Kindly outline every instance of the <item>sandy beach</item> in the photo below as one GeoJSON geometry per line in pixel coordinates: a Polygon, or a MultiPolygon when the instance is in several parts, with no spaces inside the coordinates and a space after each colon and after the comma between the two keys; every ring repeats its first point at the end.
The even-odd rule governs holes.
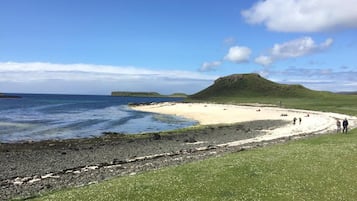
{"type": "Polygon", "coordinates": [[[198,121],[202,125],[229,124],[253,121],[262,120],[280,120],[288,122],[285,126],[266,131],[265,135],[254,138],[231,142],[221,145],[224,146],[226,145],[233,146],[246,143],[277,139],[278,138],[298,135],[306,133],[313,134],[318,134],[332,132],[336,131],[336,121],[340,119],[341,123],[343,119],[347,118],[349,122],[349,129],[357,127],[357,117],[334,113],[319,112],[315,111],[292,109],[287,109],[275,107],[263,106],[265,105],[249,106],[218,104],[194,103],[161,103],[159,104],[134,106],[133,109],[142,111],[166,114],[181,116],[198,121]],[[295,117],[296,119],[295,125],[293,121],[295,117]]]}
{"type": "Polygon", "coordinates": [[[71,187],[92,184],[115,177],[126,175],[133,175],[143,171],[154,170],[162,167],[182,164],[207,158],[245,150],[315,135],[336,132],[336,119],[348,118],[350,130],[357,126],[357,118],[340,114],[288,109],[262,106],[247,106],[212,104],[194,103],[174,103],[158,103],[146,105],[131,106],[134,110],[174,115],[196,120],[202,127],[180,131],[174,131],[138,134],[140,137],[133,138],[117,133],[113,133],[94,138],[66,140],[52,140],[36,142],[8,143],[0,143],[0,196],[0,200],[6,200],[16,198],[25,198],[55,190],[71,187]],[[297,117],[297,122],[293,124],[293,117],[297,117]]]}

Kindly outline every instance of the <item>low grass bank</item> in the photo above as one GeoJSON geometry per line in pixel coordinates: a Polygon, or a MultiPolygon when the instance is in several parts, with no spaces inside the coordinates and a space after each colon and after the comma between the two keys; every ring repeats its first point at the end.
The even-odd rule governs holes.
{"type": "Polygon", "coordinates": [[[263,200],[355,200],[357,193],[356,183],[357,179],[357,129],[346,135],[328,135],[271,146],[238,153],[228,154],[224,157],[214,158],[185,165],[166,168],[156,171],[147,172],[137,175],[117,178],[97,184],[79,188],[64,190],[33,199],[37,200],[141,200],[263,200]]]}
{"type": "MultiPolygon", "coordinates": [[[[314,111],[332,112],[346,114],[357,116],[357,95],[345,95],[325,94],[318,98],[288,98],[266,97],[254,97],[250,98],[234,97],[213,97],[204,101],[205,102],[219,103],[228,104],[237,104],[252,103],[269,104],[275,105],[278,107],[299,109],[316,110],[314,111]]],[[[187,99],[188,102],[202,102],[202,100],[187,99]]]]}

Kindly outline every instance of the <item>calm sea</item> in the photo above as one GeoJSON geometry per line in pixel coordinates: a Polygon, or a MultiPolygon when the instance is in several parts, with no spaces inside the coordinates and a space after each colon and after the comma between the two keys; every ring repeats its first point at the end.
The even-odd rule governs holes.
{"type": "Polygon", "coordinates": [[[180,98],[158,98],[136,97],[86,96],[88,95],[60,95],[26,94],[16,94],[23,98],[17,99],[0,99],[0,142],[37,141],[51,139],[60,139],[85,138],[99,136],[108,131],[129,134],[169,130],[186,127],[196,124],[194,121],[174,116],[149,113],[136,111],[132,110],[128,107],[128,103],[157,102],[180,101],[180,98]]]}

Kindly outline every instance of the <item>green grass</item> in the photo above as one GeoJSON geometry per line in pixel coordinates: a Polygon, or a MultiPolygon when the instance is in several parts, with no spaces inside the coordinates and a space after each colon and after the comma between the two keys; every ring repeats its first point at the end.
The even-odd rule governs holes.
{"type": "MultiPolygon", "coordinates": [[[[303,109],[328,112],[333,112],[345,114],[353,115],[357,116],[357,95],[346,95],[326,94],[318,98],[309,97],[297,98],[275,97],[221,97],[211,97],[204,102],[223,103],[235,104],[254,103],[271,104],[279,106],[280,101],[283,108],[288,108],[303,109]]],[[[187,101],[194,102],[202,102],[201,100],[187,99],[187,101]]]]}
{"type": "Polygon", "coordinates": [[[147,172],[134,176],[128,176],[114,179],[97,184],[84,187],[59,191],[33,200],[146,200],[256,200],[354,200],[357,196],[357,130],[355,129],[347,135],[330,135],[301,140],[227,155],[219,158],[213,158],[180,166],[166,168],[156,171],[147,172]]]}

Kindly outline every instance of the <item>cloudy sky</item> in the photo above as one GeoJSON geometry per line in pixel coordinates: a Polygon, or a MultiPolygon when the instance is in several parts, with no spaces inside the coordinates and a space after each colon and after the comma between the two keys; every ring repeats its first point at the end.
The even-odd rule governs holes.
{"type": "Polygon", "coordinates": [[[177,92],[195,93],[211,85],[216,78],[237,73],[258,73],[268,79],[281,83],[301,84],[311,89],[333,91],[357,91],[357,0],[267,0],[263,1],[211,0],[64,0],[57,1],[38,0],[0,0],[0,92],[29,93],[109,94],[113,90],[126,91],[155,91],[165,94],[177,92]]]}

